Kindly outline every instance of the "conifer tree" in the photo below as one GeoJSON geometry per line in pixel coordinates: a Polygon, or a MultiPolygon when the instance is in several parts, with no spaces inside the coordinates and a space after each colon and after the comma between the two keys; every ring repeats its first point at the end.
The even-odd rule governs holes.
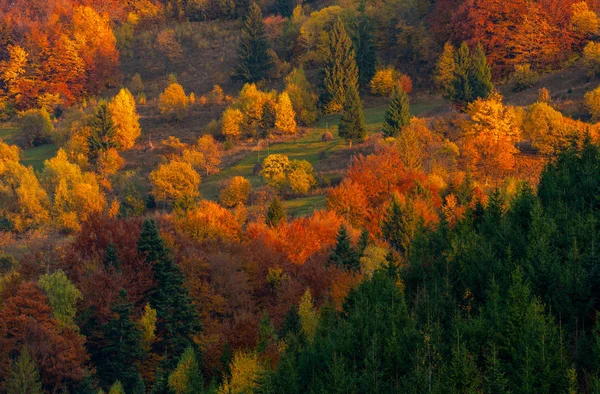
{"type": "Polygon", "coordinates": [[[455,61],[456,51],[454,47],[450,42],[446,42],[442,53],[437,63],[436,68],[435,81],[438,88],[446,97],[452,97],[453,91],[452,83],[456,69],[456,63],[455,61]]]}
{"type": "Polygon", "coordinates": [[[383,128],[383,132],[386,137],[397,137],[400,133],[402,128],[410,123],[411,114],[410,116],[409,98],[408,95],[400,86],[396,86],[393,91],[388,108],[386,112],[383,128]]]}
{"type": "Polygon", "coordinates": [[[114,243],[111,240],[107,246],[105,252],[104,266],[107,271],[111,268],[115,269],[119,268],[121,263],[114,243]]]}
{"type": "Polygon", "coordinates": [[[142,359],[142,335],[136,323],[131,320],[132,304],[128,302],[126,298],[127,292],[121,288],[118,299],[111,309],[113,317],[109,322],[102,327],[103,337],[95,363],[100,380],[105,387],[116,381],[120,381],[127,393],[143,394],[144,391],[134,391],[140,387],[141,378],[136,363],[142,359]]]}
{"type": "MultiPolygon", "coordinates": [[[[149,299],[151,307],[156,310],[157,317],[156,328],[156,339],[152,346],[155,352],[164,356],[163,365],[163,370],[167,371],[174,368],[179,358],[188,346],[193,346],[192,337],[201,330],[201,326],[198,314],[191,302],[188,292],[184,285],[184,276],[179,267],[173,261],[164,245],[155,222],[151,220],[146,220],[143,226],[141,235],[138,244],[138,251],[145,253],[147,263],[152,264],[153,274],[155,285],[150,291],[149,299]]],[[[167,376],[163,373],[165,384],[167,376]]]]}
{"type": "Polygon", "coordinates": [[[267,211],[265,220],[267,225],[271,227],[275,227],[281,223],[285,221],[286,217],[285,211],[281,202],[277,196],[272,199],[267,211]]]}
{"type": "Polygon", "coordinates": [[[323,70],[323,91],[322,102],[327,112],[332,113],[338,112],[343,108],[348,92],[352,87],[358,91],[358,71],[352,42],[347,33],[342,21],[338,18],[329,34],[329,43],[328,52],[323,70]]]}
{"type": "Polygon", "coordinates": [[[113,385],[111,386],[109,391],[108,394],[126,394],[126,392],[123,387],[122,383],[119,381],[115,381],[113,385]]]}
{"type": "Polygon", "coordinates": [[[353,85],[347,92],[346,99],[344,103],[343,112],[338,125],[338,132],[339,136],[345,139],[352,146],[352,141],[362,141],[366,136],[366,129],[362,103],[360,99],[358,91],[353,85]]]}
{"type": "Polygon", "coordinates": [[[180,359],[175,370],[169,375],[168,382],[169,388],[176,394],[194,394],[203,392],[203,381],[198,360],[195,352],[192,347],[187,347],[180,359]]]}
{"type": "Polygon", "coordinates": [[[272,67],[272,60],[268,52],[270,46],[268,40],[261,10],[256,3],[252,3],[249,8],[242,31],[240,44],[238,52],[238,64],[236,70],[235,77],[245,82],[256,82],[265,78],[272,67]]]}
{"type": "Polygon", "coordinates": [[[358,241],[358,254],[361,258],[364,254],[364,252],[369,245],[370,240],[369,237],[369,232],[365,229],[364,228],[361,232],[360,237],[358,241]]]}
{"type": "Polygon", "coordinates": [[[463,105],[473,100],[473,88],[471,85],[472,79],[470,76],[472,66],[472,62],[469,47],[464,41],[456,52],[454,77],[452,81],[451,92],[451,100],[455,102],[463,105]]]}
{"type": "Polygon", "coordinates": [[[336,244],[329,257],[329,262],[332,264],[349,271],[358,271],[360,267],[358,255],[356,251],[352,246],[350,236],[346,227],[343,223],[339,229],[336,238],[336,244]]]}
{"type": "Polygon", "coordinates": [[[400,202],[397,194],[394,194],[386,215],[381,226],[383,236],[390,244],[393,248],[402,253],[408,254],[411,242],[413,240],[419,225],[419,218],[417,213],[411,200],[407,199],[405,203],[400,202]]]}
{"type": "Polygon", "coordinates": [[[293,0],[277,0],[278,9],[280,14],[284,17],[288,17],[292,15],[293,7],[294,9],[293,0]]]}
{"type": "Polygon", "coordinates": [[[42,394],[43,392],[38,369],[35,362],[31,357],[26,347],[23,346],[17,359],[11,367],[7,383],[6,390],[7,394],[20,394],[24,393],[31,394],[42,394]]]}
{"type": "Polygon", "coordinates": [[[359,9],[360,13],[358,18],[354,40],[356,52],[356,63],[358,68],[359,78],[359,83],[367,86],[375,74],[376,66],[376,51],[373,42],[373,24],[371,20],[364,11],[364,1],[362,1],[359,9]]]}
{"type": "Polygon", "coordinates": [[[491,70],[486,57],[485,52],[481,44],[479,44],[474,51],[471,62],[470,78],[471,80],[470,84],[473,91],[473,100],[480,98],[487,98],[494,88],[491,79],[491,70]]]}
{"type": "Polygon", "coordinates": [[[103,103],[99,106],[97,111],[93,118],[90,120],[89,124],[91,128],[91,134],[88,138],[88,143],[90,151],[96,154],[99,152],[108,150],[108,149],[117,147],[115,140],[117,130],[107,105],[103,103]]]}

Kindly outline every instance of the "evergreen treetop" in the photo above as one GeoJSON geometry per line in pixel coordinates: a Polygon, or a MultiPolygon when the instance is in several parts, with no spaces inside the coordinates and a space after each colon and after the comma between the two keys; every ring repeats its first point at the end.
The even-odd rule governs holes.
{"type": "Polygon", "coordinates": [[[338,134],[343,138],[349,142],[351,147],[353,141],[363,141],[366,136],[366,129],[363,109],[357,88],[353,86],[347,91],[346,98],[344,103],[343,112],[338,125],[338,134]]]}
{"type": "Polygon", "coordinates": [[[336,244],[329,257],[329,262],[332,264],[349,271],[358,271],[360,268],[359,257],[357,252],[351,244],[351,239],[346,227],[343,223],[339,229],[336,238],[336,244]]]}
{"type": "Polygon", "coordinates": [[[408,94],[399,86],[395,86],[391,96],[389,105],[385,115],[383,128],[383,132],[386,137],[397,137],[400,133],[402,128],[410,123],[411,116],[410,111],[409,99],[408,94]]]}
{"type": "Polygon", "coordinates": [[[234,76],[239,79],[245,82],[256,82],[265,78],[272,67],[273,63],[268,51],[270,47],[263,19],[262,12],[257,4],[253,2],[250,6],[247,13],[241,35],[240,44],[238,52],[238,64],[234,76]]]}

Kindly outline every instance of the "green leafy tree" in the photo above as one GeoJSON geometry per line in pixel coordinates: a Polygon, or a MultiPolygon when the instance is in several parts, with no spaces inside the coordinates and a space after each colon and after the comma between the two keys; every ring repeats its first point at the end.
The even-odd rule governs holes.
{"type": "Polygon", "coordinates": [[[267,36],[262,13],[259,7],[256,3],[252,3],[249,8],[245,20],[241,35],[240,45],[238,52],[238,64],[236,70],[235,77],[245,82],[256,82],[265,78],[272,67],[272,60],[268,52],[270,45],[267,36]]]}
{"type": "Polygon", "coordinates": [[[163,365],[163,384],[167,382],[164,373],[175,367],[178,360],[188,346],[193,346],[193,337],[201,331],[200,319],[191,301],[187,290],[184,284],[184,276],[179,266],[174,263],[161,238],[155,220],[146,220],[143,226],[140,238],[138,242],[138,251],[145,255],[147,264],[152,264],[152,268],[155,286],[150,290],[149,299],[151,307],[156,310],[157,317],[156,328],[156,339],[153,344],[153,351],[164,356],[163,365]]]}
{"type": "Polygon", "coordinates": [[[77,311],[76,306],[77,302],[83,298],[81,293],[71,282],[63,271],[59,270],[51,274],[46,274],[41,276],[38,281],[38,285],[43,289],[47,296],[55,318],[65,325],[75,327],[74,319],[77,311]]]}
{"type": "Polygon", "coordinates": [[[267,210],[266,216],[265,220],[267,225],[271,227],[275,227],[286,220],[286,216],[284,208],[279,198],[276,195],[271,201],[267,210]]]}
{"type": "Polygon", "coordinates": [[[323,89],[322,102],[326,111],[330,113],[339,112],[344,106],[348,92],[353,88],[358,92],[358,69],[355,57],[355,53],[352,42],[346,31],[343,22],[338,18],[329,34],[329,44],[327,57],[323,69],[323,89]]]}
{"type": "Polygon", "coordinates": [[[329,257],[329,262],[332,264],[349,271],[358,271],[360,267],[359,258],[357,252],[351,244],[351,239],[346,227],[343,223],[339,229],[336,238],[336,244],[329,257]]]}
{"type": "Polygon", "coordinates": [[[17,360],[12,364],[8,378],[6,389],[7,394],[42,394],[43,392],[38,369],[35,362],[31,357],[26,347],[23,346],[17,360]]]}
{"type": "Polygon", "coordinates": [[[142,379],[137,367],[137,362],[143,358],[142,347],[142,335],[136,323],[131,320],[132,304],[127,301],[127,292],[121,288],[118,298],[111,309],[112,319],[102,327],[102,342],[95,363],[100,380],[106,388],[112,382],[119,381],[127,393],[143,394],[145,390],[139,391],[143,386],[142,379]]]}
{"type": "Polygon", "coordinates": [[[285,79],[286,87],[286,91],[290,98],[296,117],[297,122],[304,126],[310,126],[314,124],[318,117],[317,100],[317,96],[314,92],[312,86],[306,77],[303,67],[299,67],[293,69],[285,79]]]}
{"type": "Polygon", "coordinates": [[[400,87],[396,86],[393,91],[387,111],[386,111],[383,128],[383,132],[386,137],[397,137],[400,133],[403,127],[409,125],[411,116],[410,111],[408,94],[400,87]]]}
{"type": "Polygon", "coordinates": [[[351,147],[353,141],[363,141],[366,136],[366,129],[363,108],[358,91],[355,87],[351,87],[347,92],[346,99],[344,103],[342,116],[338,125],[338,135],[348,141],[351,147]]]}

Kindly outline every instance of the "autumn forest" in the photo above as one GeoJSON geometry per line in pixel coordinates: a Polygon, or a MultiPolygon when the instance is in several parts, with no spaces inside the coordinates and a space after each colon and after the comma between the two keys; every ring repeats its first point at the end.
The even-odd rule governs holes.
{"type": "Polygon", "coordinates": [[[325,393],[494,394],[600,394],[600,1],[591,0],[0,0],[0,393],[15,394],[321,394],[325,393]]]}

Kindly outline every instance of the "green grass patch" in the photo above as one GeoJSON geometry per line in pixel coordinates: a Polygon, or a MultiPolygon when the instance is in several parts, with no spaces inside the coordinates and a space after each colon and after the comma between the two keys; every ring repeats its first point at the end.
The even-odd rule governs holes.
{"type": "Polygon", "coordinates": [[[311,214],[315,211],[325,208],[326,198],[323,194],[319,195],[289,200],[283,202],[284,207],[288,215],[292,217],[306,216],[311,214]]]}
{"type": "Polygon", "coordinates": [[[14,144],[14,140],[19,129],[16,127],[4,125],[0,125],[0,139],[7,143],[12,144],[14,144]]]}
{"type": "Polygon", "coordinates": [[[30,149],[22,151],[21,161],[23,165],[33,167],[35,171],[40,171],[43,169],[43,165],[44,161],[51,158],[55,156],[58,149],[57,145],[53,144],[49,144],[47,145],[43,145],[30,149]]]}
{"type": "MultiPolygon", "coordinates": [[[[235,176],[242,176],[248,179],[254,188],[264,186],[265,182],[261,177],[253,174],[253,169],[256,163],[260,162],[270,154],[283,154],[294,160],[306,160],[314,166],[324,157],[329,157],[335,152],[348,148],[348,144],[337,135],[337,125],[339,121],[339,115],[327,115],[320,118],[316,125],[301,137],[293,140],[267,145],[266,141],[261,142],[261,148],[259,152],[252,152],[232,166],[224,169],[219,173],[202,179],[200,190],[203,198],[214,200],[218,200],[219,188],[220,183],[235,176]],[[333,134],[334,140],[327,142],[321,141],[321,136],[327,129],[333,134]]],[[[324,207],[325,196],[311,196],[311,197],[289,200],[285,202],[291,213],[295,215],[301,215],[310,214],[316,206],[318,210],[324,207]]],[[[364,111],[368,134],[377,133],[381,128],[387,107],[380,106],[367,108],[364,111]]],[[[445,104],[442,100],[433,99],[426,102],[411,105],[411,112],[415,115],[429,112],[445,104]]]]}

